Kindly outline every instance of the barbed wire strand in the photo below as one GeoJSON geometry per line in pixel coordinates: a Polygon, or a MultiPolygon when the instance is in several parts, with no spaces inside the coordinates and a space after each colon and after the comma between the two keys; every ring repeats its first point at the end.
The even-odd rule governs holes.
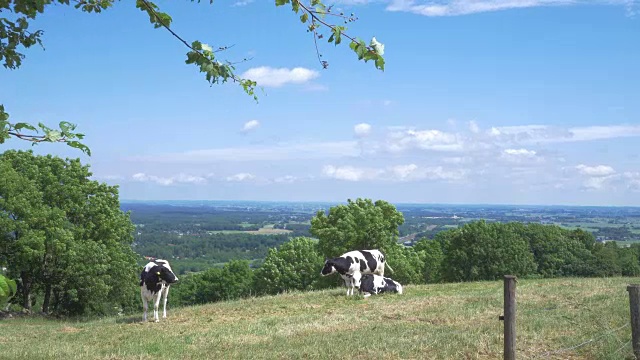
{"type": "Polygon", "coordinates": [[[607,335],[617,331],[629,325],[629,323],[625,323],[625,324],[617,328],[609,330],[605,332],[600,335],[578,344],[573,346],[543,353],[533,356],[532,359],[542,357],[542,356],[547,357],[554,354],[562,353],[567,351],[576,349],[596,341],[606,336],[607,335]]]}
{"type": "Polygon", "coordinates": [[[613,355],[617,354],[619,352],[631,343],[632,340],[631,339],[629,340],[624,344],[620,347],[614,352],[611,354],[613,355]]]}

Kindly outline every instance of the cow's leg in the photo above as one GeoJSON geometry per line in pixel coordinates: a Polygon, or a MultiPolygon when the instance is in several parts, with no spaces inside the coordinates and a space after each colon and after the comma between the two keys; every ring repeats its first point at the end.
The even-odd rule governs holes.
{"type": "Polygon", "coordinates": [[[144,312],[143,317],[143,321],[147,322],[147,314],[148,306],[148,302],[144,295],[140,296],[142,297],[144,312]]]}
{"type": "Polygon", "coordinates": [[[154,316],[155,322],[159,322],[159,317],[158,313],[162,290],[159,291],[159,292],[155,294],[154,299],[154,316]]]}
{"type": "Polygon", "coordinates": [[[357,281],[355,277],[355,275],[358,273],[354,273],[350,278],[350,291],[351,291],[350,295],[353,296],[357,281]]]}
{"type": "Polygon", "coordinates": [[[354,290],[356,287],[359,291],[360,294],[361,276],[362,276],[360,272],[355,272],[352,277],[352,296],[354,291],[354,290]]]}
{"type": "Polygon", "coordinates": [[[169,290],[169,286],[167,286],[163,291],[163,318],[166,318],[167,316],[166,309],[168,294],[169,290]]]}
{"type": "Polygon", "coordinates": [[[348,277],[344,277],[345,286],[347,289],[347,294],[345,295],[349,296],[350,294],[350,289],[351,279],[348,277]]]}

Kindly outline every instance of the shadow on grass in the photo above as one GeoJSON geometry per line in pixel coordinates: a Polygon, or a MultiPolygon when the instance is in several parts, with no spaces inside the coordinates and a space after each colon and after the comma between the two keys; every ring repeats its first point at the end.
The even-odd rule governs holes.
{"type": "MultiPolygon", "coordinates": [[[[127,317],[117,318],[115,323],[124,324],[143,323],[145,323],[144,322],[141,316],[129,316],[127,317]]],[[[150,321],[153,322],[153,319],[150,321]]]]}

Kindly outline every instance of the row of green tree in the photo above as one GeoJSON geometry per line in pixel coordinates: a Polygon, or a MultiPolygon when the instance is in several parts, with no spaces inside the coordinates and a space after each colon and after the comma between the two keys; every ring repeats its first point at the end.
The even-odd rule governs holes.
{"type": "Polygon", "coordinates": [[[387,202],[358,199],[330,209],[328,215],[320,211],[312,221],[311,232],[318,238],[296,237],[276,248],[270,249],[262,265],[254,271],[246,261],[233,261],[220,268],[213,268],[198,274],[193,274],[182,278],[182,283],[172,290],[172,303],[186,305],[232,299],[252,295],[274,294],[294,290],[307,291],[341,285],[341,279],[336,275],[326,278],[319,275],[325,258],[339,255],[351,249],[382,249],[394,271],[387,270],[385,275],[405,284],[492,280],[498,279],[508,273],[522,278],[630,276],[640,275],[640,245],[621,248],[614,241],[604,244],[596,242],[592,234],[581,229],[569,230],[553,225],[475,221],[458,228],[438,233],[433,240],[423,238],[410,248],[397,244],[398,226],[403,220],[403,215],[387,202]]]}

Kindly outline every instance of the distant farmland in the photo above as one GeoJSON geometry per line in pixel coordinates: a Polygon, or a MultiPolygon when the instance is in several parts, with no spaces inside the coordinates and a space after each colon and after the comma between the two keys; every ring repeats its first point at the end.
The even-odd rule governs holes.
{"type": "Polygon", "coordinates": [[[257,230],[229,230],[211,231],[207,231],[208,234],[224,234],[243,233],[255,235],[274,235],[287,234],[293,232],[292,230],[284,229],[275,229],[273,225],[267,225],[257,230]]]}

